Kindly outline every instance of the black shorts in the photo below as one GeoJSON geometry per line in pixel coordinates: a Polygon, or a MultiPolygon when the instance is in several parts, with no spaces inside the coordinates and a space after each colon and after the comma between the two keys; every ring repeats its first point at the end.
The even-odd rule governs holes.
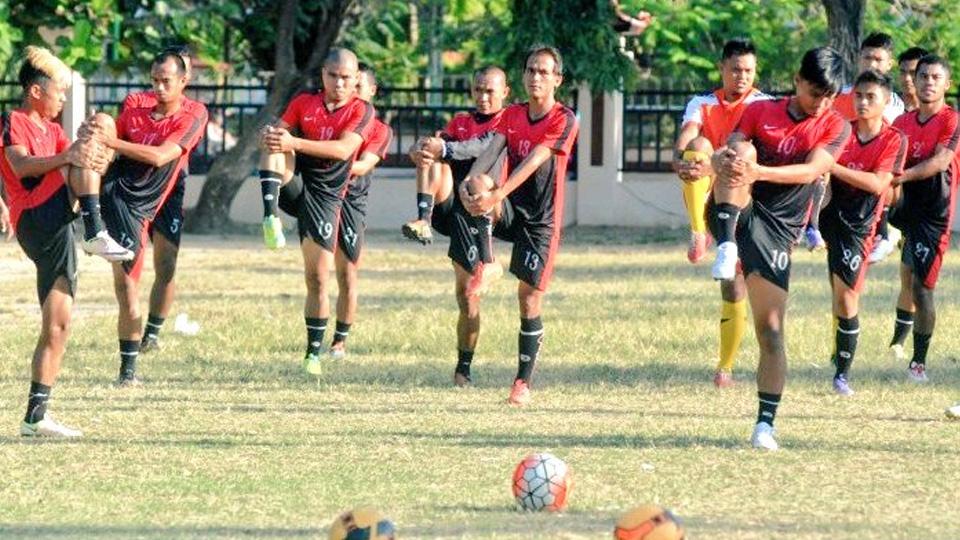
{"type": "Polygon", "coordinates": [[[922,281],[925,288],[933,289],[937,283],[945,252],[948,248],[951,231],[949,225],[938,224],[929,222],[916,217],[906,222],[901,229],[904,237],[901,258],[901,262],[912,269],[914,276],[922,281]]]}
{"type": "Polygon", "coordinates": [[[501,215],[493,229],[493,236],[513,244],[509,271],[522,281],[539,290],[546,291],[552,275],[560,239],[560,226],[556,224],[548,225],[530,225],[515,210],[509,198],[501,202],[501,215]]]}
{"type": "MultiPolygon", "coordinates": [[[[738,253],[742,270],[745,277],[755,272],[768,281],[787,292],[789,286],[792,246],[798,232],[787,227],[774,217],[762,206],[753,201],[741,211],[738,221],[737,236],[738,253]]],[[[716,229],[714,220],[708,220],[708,224],[714,237],[718,237],[719,233],[716,229]]],[[[714,202],[712,196],[708,201],[707,215],[711,215],[714,202]]]]}
{"type": "Polygon", "coordinates": [[[349,190],[344,198],[340,215],[340,224],[338,228],[338,245],[345,257],[354,264],[359,261],[364,241],[364,234],[366,226],[367,200],[367,190],[358,191],[349,190]]]}
{"type": "Polygon", "coordinates": [[[821,212],[820,217],[820,229],[827,247],[828,268],[831,273],[840,277],[841,281],[856,292],[862,291],[868,265],[867,260],[874,244],[874,230],[865,232],[855,230],[842,222],[834,212],[821,212]]]}
{"type": "Polygon", "coordinates": [[[138,279],[142,270],[148,225],[147,221],[133,212],[128,204],[119,193],[118,184],[109,180],[101,187],[101,214],[108,233],[121,245],[134,253],[134,259],[122,263],[124,271],[134,279],[138,279]]]}
{"type": "Polygon", "coordinates": [[[278,203],[281,210],[298,219],[298,231],[301,243],[304,239],[309,237],[322,248],[331,252],[335,251],[338,236],[337,231],[343,199],[318,186],[312,186],[309,182],[305,183],[301,176],[295,175],[293,179],[281,188],[278,203]]]}
{"type": "Polygon", "coordinates": [[[183,207],[185,192],[185,175],[180,175],[173,189],[159,211],[155,219],[148,225],[148,234],[152,241],[154,233],[160,233],[178,248],[180,244],[184,219],[183,207]]]}
{"type": "Polygon", "coordinates": [[[58,278],[64,277],[67,282],[69,294],[74,297],[77,287],[77,257],[74,231],[72,225],[76,215],[71,208],[67,187],[63,186],[42,205],[22,211],[16,230],[17,240],[26,254],[35,264],[37,271],[37,293],[39,302],[42,306],[58,278]]]}

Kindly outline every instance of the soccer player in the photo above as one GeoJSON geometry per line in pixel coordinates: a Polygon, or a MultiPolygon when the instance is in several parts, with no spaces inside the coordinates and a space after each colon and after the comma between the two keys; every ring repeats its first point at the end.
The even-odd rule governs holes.
{"type": "Polygon", "coordinates": [[[320,353],[330,311],[328,292],[329,275],[335,264],[334,257],[341,206],[353,163],[373,124],[375,113],[373,106],[356,96],[358,62],[354,53],[346,49],[332,49],[324,60],[322,71],[323,91],[300,94],[291,101],[278,124],[265,128],[261,142],[260,175],[264,207],[264,238],[268,248],[279,248],[285,244],[277,214],[279,208],[297,218],[307,291],[304,310],[308,344],[302,366],[307,373],[319,376],[322,372],[320,353]]]}
{"type": "Polygon", "coordinates": [[[699,262],[706,254],[707,242],[707,230],[704,218],[704,210],[712,181],[709,161],[714,149],[722,146],[740,118],[746,106],[756,100],[770,98],[753,87],[756,71],[756,52],[752,43],[742,39],[734,39],[725,43],[718,66],[721,76],[722,86],[711,93],[694,97],[686,106],[681,129],[675,145],[674,167],[683,182],[682,189],[691,229],[691,236],[687,256],[691,263],[699,262]]]}
{"type": "MultiPolygon", "coordinates": [[[[19,432],[24,436],[59,437],[81,437],[81,431],[60,424],[47,413],[49,398],[60,369],[70,328],[73,301],[77,286],[77,261],[72,223],[76,216],[71,192],[63,173],[63,167],[106,167],[106,153],[89,141],[69,142],[62,128],[54,120],[61,112],[71,78],[70,69],[47,49],[29,46],[25,50],[25,58],[17,75],[24,94],[22,107],[0,116],[3,152],[0,156],[0,169],[5,193],[9,200],[9,209],[0,200],[0,228],[9,238],[15,229],[18,242],[37,268],[37,293],[41,311],[41,331],[33,354],[31,380],[26,413],[19,432]]],[[[93,207],[85,202],[88,211],[93,207]]]]}
{"type": "Polygon", "coordinates": [[[849,369],[854,360],[860,329],[858,314],[859,296],[866,278],[866,261],[883,207],[884,197],[895,174],[901,174],[907,147],[907,137],[885,121],[884,114],[893,93],[890,76],[869,68],[858,76],[853,86],[854,104],[857,114],[853,135],[830,172],[832,200],[821,212],[820,220],[827,247],[835,323],[835,346],[832,360],[836,368],[833,380],[833,389],[838,395],[849,396],[854,393],[849,383],[849,369]]]}
{"type": "MultiPolygon", "coordinates": [[[[140,351],[143,323],[139,307],[139,283],[144,260],[144,251],[148,229],[172,191],[187,161],[189,152],[202,136],[207,117],[205,108],[191,111],[184,107],[183,91],[187,83],[187,69],[183,58],[175,52],[167,50],[157,55],[151,63],[151,78],[156,101],[154,106],[125,107],[116,121],[104,114],[94,115],[94,127],[97,138],[119,155],[106,172],[103,183],[104,217],[108,230],[136,255],[132,261],[113,265],[115,291],[119,306],[118,329],[120,364],[117,386],[137,386],[141,384],[136,372],[137,359],[140,351]]],[[[98,174],[93,171],[83,170],[87,174],[98,174]]]]}
{"type": "MultiPolygon", "coordinates": [[[[339,359],[346,356],[346,341],[357,310],[358,290],[358,270],[363,246],[366,223],[367,201],[374,168],[385,158],[392,135],[390,127],[375,118],[369,136],[360,147],[359,156],[350,167],[351,178],[343,202],[338,230],[338,248],[335,252],[335,263],[338,288],[336,307],[337,320],[331,345],[329,350],[332,357],[339,359]]],[[[370,66],[360,62],[358,72],[357,97],[370,104],[377,92],[376,75],[370,66]]]]}
{"type": "MultiPolygon", "coordinates": [[[[458,188],[472,165],[476,155],[465,156],[453,155],[453,149],[460,149],[456,146],[444,148],[443,143],[468,141],[494,132],[500,120],[504,103],[510,92],[503,69],[490,65],[475,72],[471,91],[475,106],[474,112],[455,115],[438,137],[420,139],[412,149],[411,156],[417,166],[417,196],[418,218],[403,225],[402,232],[405,237],[426,244],[432,241],[431,224],[435,205],[454,203],[456,199],[448,199],[447,182],[452,176],[454,189],[458,188]],[[424,151],[429,156],[439,155],[447,160],[441,162],[428,158],[429,168],[423,159],[424,151]]],[[[448,235],[447,228],[441,224],[441,234],[448,235]]]]}
{"type": "MultiPolygon", "coordinates": [[[[146,353],[159,347],[159,333],[171,309],[175,294],[175,274],[184,219],[183,204],[187,167],[186,163],[177,178],[173,189],[162,205],[154,220],[148,225],[148,235],[153,244],[153,252],[155,279],[150,293],[148,318],[142,334],[140,353],[146,353]]],[[[155,91],[149,90],[128,95],[123,102],[123,109],[140,107],[151,108],[157,104],[155,91]]],[[[191,56],[189,48],[183,45],[168,47],[165,51],[179,55],[185,64],[188,85],[192,75],[191,56]]],[[[205,122],[207,117],[206,107],[194,100],[184,96],[182,104],[184,110],[205,122]]],[[[187,150],[188,156],[194,149],[187,150]]]]}
{"type": "MultiPolygon", "coordinates": [[[[888,192],[886,201],[877,232],[878,237],[875,241],[873,250],[868,259],[869,263],[879,262],[895,251],[897,243],[901,236],[900,232],[888,226],[889,217],[899,198],[900,190],[892,187],[888,192]]],[[[899,55],[898,60],[900,84],[903,95],[905,113],[915,110],[920,106],[913,80],[918,60],[929,53],[920,47],[911,47],[899,55]]]]}
{"type": "Polygon", "coordinates": [[[475,217],[468,213],[457,195],[459,188],[478,157],[482,154],[493,139],[503,115],[503,104],[510,92],[504,71],[500,67],[488,66],[474,73],[472,92],[476,108],[473,112],[456,115],[439,136],[420,140],[411,151],[411,158],[417,166],[418,182],[426,182],[430,206],[429,221],[438,233],[450,237],[448,255],[452,262],[455,275],[455,293],[459,310],[457,329],[458,360],[453,379],[456,386],[465,386],[471,383],[471,366],[479,335],[480,294],[492,280],[502,275],[502,267],[493,260],[490,236],[491,224],[488,216],[475,217]]]}
{"type": "MultiPolygon", "coordinates": [[[[862,72],[871,69],[887,75],[892,69],[894,43],[892,37],[885,33],[875,32],[866,37],[861,43],[859,54],[858,71],[862,72]]],[[[811,250],[824,248],[824,240],[820,232],[819,221],[820,209],[826,193],[826,181],[818,181],[814,195],[813,207],[808,225],[805,230],[806,243],[811,250]]],[[[847,121],[853,121],[857,119],[857,113],[855,109],[853,85],[843,87],[834,102],[834,107],[847,121]]],[[[894,92],[884,112],[884,118],[887,123],[891,123],[904,112],[904,106],[901,98],[894,92]]],[[[882,250],[883,242],[876,242],[876,248],[882,250]]],[[[881,224],[881,230],[885,230],[885,220],[881,224]]]]}
{"type": "Polygon", "coordinates": [[[712,232],[719,243],[718,265],[732,276],[737,272],[738,255],[751,305],[760,352],[757,378],[759,410],[751,441],[755,448],[777,450],[773,426],[786,378],[786,356],[784,344],[784,322],[790,271],[790,256],[794,240],[802,230],[811,199],[812,183],[830,169],[849,138],[851,127],[832,108],[832,102],[840,88],[843,74],[843,62],[839,53],[827,46],[806,51],[795,79],[796,95],[784,99],[760,101],[748,106],[726,146],[714,153],[712,165],[717,175],[712,199],[708,204],[712,232]]]}
{"type": "MultiPolygon", "coordinates": [[[[707,241],[707,228],[705,220],[706,201],[713,181],[713,172],[710,166],[710,158],[715,148],[721,147],[738,122],[747,105],[758,100],[771,98],[753,87],[756,71],[756,52],[752,43],[742,39],[734,39],[725,43],[718,67],[721,73],[722,87],[707,95],[695,97],[687,104],[680,133],[676,142],[674,168],[682,181],[681,185],[691,227],[691,236],[687,257],[692,264],[698,262],[706,255],[707,241]]],[[[720,389],[733,384],[732,369],[747,323],[746,294],[742,278],[721,282],[722,306],[720,328],[719,359],[713,383],[720,389]]]]}
{"type": "Polygon", "coordinates": [[[530,402],[530,383],[544,334],[541,316],[543,298],[552,275],[560,239],[567,163],[578,132],[578,122],[574,112],[555,99],[555,91],[563,81],[563,61],[559,51],[550,46],[536,45],[527,52],[524,64],[523,83],[529,99],[526,103],[513,105],[506,109],[492,141],[475,163],[458,193],[466,210],[475,216],[495,214],[494,236],[513,243],[510,271],[519,278],[518,295],[520,318],[518,369],[508,400],[511,405],[523,406],[530,402]],[[506,150],[505,180],[498,185],[489,175],[499,160],[506,150]]]}
{"type": "Polygon", "coordinates": [[[917,62],[915,81],[920,105],[918,109],[900,116],[893,125],[907,134],[910,145],[903,174],[894,179],[894,184],[902,186],[902,199],[892,223],[903,231],[904,237],[900,269],[901,287],[897,305],[895,328],[890,346],[898,359],[905,359],[903,346],[912,326],[914,350],[908,369],[909,378],[916,382],[927,382],[926,357],[936,318],[934,290],[949,241],[954,211],[958,177],[957,147],[960,140],[960,124],[956,110],[946,104],[945,94],[951,85],[951,69],[944,59],[935,55],[926,55],[917,62]]]}

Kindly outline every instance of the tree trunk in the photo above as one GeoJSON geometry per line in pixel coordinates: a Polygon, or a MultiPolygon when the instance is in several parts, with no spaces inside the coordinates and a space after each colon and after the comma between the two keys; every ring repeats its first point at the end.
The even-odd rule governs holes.
{"type": "Polygon", "coordinates": [[[311,23],[311,35],[315,36],[312,52],[306,65],[297,67],[294,51],[297,18],[300,10],[299,0],[284,0],[280,7],[281,13],[277,29],[275,56],[275,73],[266,103],[256,116],[253,126],[240,136],[237,145],[217,158],[211,165],[197,205],[186,221],[188,232],[212,232],[230,230],[233,225],[229,216],[230,207],[237,193],[256,166],[258,154],[258,132],[262,126],[276,119],[294,94],[303,87],[310,76],[318,72],[324,58],[339,35],[340,30],[351,13],[354,0],[340,0],[324,11],[311,23]]]}
{"type": "Polygon", "coordinates": [[[825,9],[827,14],[831,45],[840,52],[844,60],[846,74],[848,81],[852,81],[856,74],[858,65],[859,49],[867,0],[822,0],[825,9]]]}

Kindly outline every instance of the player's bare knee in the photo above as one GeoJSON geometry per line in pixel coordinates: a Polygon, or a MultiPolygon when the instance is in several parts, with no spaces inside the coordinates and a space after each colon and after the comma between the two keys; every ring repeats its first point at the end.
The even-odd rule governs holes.
{"type": "Polygon", "coordinates": [[[706,137],[698,136],[689,142],[686,147],[686,150],[698,152],[710,155],[714,152],[713,144],[706,137]]]}
{"type": "Polygon", "coordinates": [[[92,120],[99,130],[109,137],[115,137],[117,132],[116,129],[116,125],[113,117],[105,113],[100,112],[93,115],[92,120]]]}
{"type": "Polygon", "coordinates": [[[747,141],[738,141],[729,145],[728,148],[737,154],[737,158],[755,162],[757,159],[757,152],[755,146],[751,143],[747,141]]]}
{"type": "Polygon", "coordinates": [[[769,355],[779,355],[783,353],[784,349],[784,345],[783,332],[778,328],[768,325],[759,325],[756,329],[758,343],[761,351],[769,355]]]}

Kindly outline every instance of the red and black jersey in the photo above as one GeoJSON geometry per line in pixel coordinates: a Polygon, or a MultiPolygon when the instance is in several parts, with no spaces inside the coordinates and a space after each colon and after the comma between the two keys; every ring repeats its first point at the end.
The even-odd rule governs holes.
{"type": "MultiPolygon", "coordinates": [[[[125,98],[121,106],[121,112],[129,108],[153,108],[158,104],[154,90],[131,93],[125,98]]],[[[181,107],[190,114],[202,120],[203,123],[202,130],[205,133],[208,114],[206,107],[201,103],[187,97],[183,97],[181,107]]],[[[198,145],[202,137],[196,141],[198,145]]]]}
{"type": "Polygon", "coordinates": [[[202,111],[191,112],[182,107],[173,114],[155,119],[153,107],[138,107],[124,108],[116,122],[117,135],[120,139],[140,145],[159,146],[171,141],[182,148],[181,156],[158,168],[122,155],[110,166],[107,176],[117,183],[118,192],[136,217],[148,220],[152,220],[174,186],[175,181],[186,163],[190,151],[202,137],[207,118],[205,107],[201,103],[202,111]],[[203,112],[199,118],[195,112],[203,112]]]}
{"type": "MultiPolygon", "coordinates": [[[[837,161],[838,164],[853,170],[877,173],[891,173],[895,175],[902,173],[907,147],[907,137],[899,130],[885,123],[879,134],[867,141],[862,141],[856,131],[856,121],[851,123],[853,133],[837,161]]],[[[831,201],[826,210],[835,212],[841,221],[853,231],[863,234],[870,232],[883,207],[881,203],[883,196],[860,189],[834,176],[831,179],[831,201]]]]}
{"type": "MultiPolygon", "coordinates": [[[[960,141],[960,123],[957,111],[949,106],[944,106],[940,111],[929,118],[921,122],[919,110],[915,110],[900,116],[893,124],[905,133],[909,141],[905,168],[910,168],[934,156],[939,145],[955,152],[960,141]]],[[[958,164],[956,156],[947,171],[926,179],[907,182],[902,185],[904,206],[906,215],[922,214],[925,220],[944,225],[948,224],[952,215],[957,188],[958,172],[958,164]]]]}
{"type": "MultiPolygon", "coordinates": [[[[19,110],[3,113],[0,118],[3,147],[24,146],[31,157],[52,157],[66,150],[70,144],[61,126],[54,122],[44,120],[39,124],[33,121],[27,113],[19,110]]],[[[4,152],[0,152],[0,171],[2,175],[13,226],[15,230],[22,211],[40,206],[64,186],[65,180],[59,168],[50,171],[41,177],[29,177],[21,178],[15,175],[4,152]]]]}
{"type": "MultiPolygon", "coordinates": [[[[353,132],[359,134],[366,142],[375,119],[375,111],[372,105],[356,97],[341,107],[332,110],[328,108],[324,100],[324,96],[322,92],[302,93],[293,99],[282,116],[282,121],[301,134],[306,139],[317,141],[330,141],[339,139],[344,133],[353,132]]],[[[341,196],[349,178],[349,171],[352,163],[360,151],[359,146],[357,152],[349,159],[341,161],[315,157],[301,153],[297,153],[297,168],[303,177],[304,182],[314,184],[316,188],[341,196]]]]}
{"type": "MultiPolygon", "coordinates": [[[[752,142],[756,149],[758,164],[774,167],[805,163],[814,149],[823,148],[835,158],[839,156],[851,133],[850,125],[835,111],[829,110],[817,117],[794,117],[788,108],[791,98],[776,100],[758,101],[749,105],[745,111],[736,130],[752,142]]],[[[813,194],[813,184],[777,184],[761,180],[755,182],[752,188],[753,203],[761,206],[788,229],[783,232],[793,236],[804,224],[813,194]]]]}
{"type": "Polygon", "coordinates": [[[482,153],[492,138],[491,134],[494,133],[502,118],[504,109],[492,114],[482,114],[477,112],[467,113],[461,113],[454,116],[441,133],[441,138],[449,142],[459,142],[475,140],[476,144],[471,144],[463,150],[469,150],[470,157],[462,156],[467,159],[459,159],[456,154],[448,160],[455,183],[462,181],[469,172],[476,158],[475,154],[482,153]]]}
{"type": "Polygon", "coordinates": [[[562,223],[562,216],[567,163],[578,132],[578,121],[574,112],[559,102],[544,116],[535,120],[530,118],[528,103],[512,105],[505,109],[496,131],[506,138],[508,173],[514,171],[535,147],[541,145],[548,147],[552,152],[552,156],[515,190],[508,195],[515,210],[523,219],[530,226],[559,227],[562,223]]]}
{"type": "MultiPolygon", "coordinates": [[[[388,151],[389,145],[393,135],[392,128],[375,118],[369,134],[369,138],[365,140],[360,149],[358,156],[361,157],[366,153],[372,153],[378,156],[381,161],[386,158],[388,151]]],[[[372,171],[365,175],[353,178],[350,182],[348,190],[352,195],[361,196],[366,196],[370,186],[372,178],[372,171]]]]}

